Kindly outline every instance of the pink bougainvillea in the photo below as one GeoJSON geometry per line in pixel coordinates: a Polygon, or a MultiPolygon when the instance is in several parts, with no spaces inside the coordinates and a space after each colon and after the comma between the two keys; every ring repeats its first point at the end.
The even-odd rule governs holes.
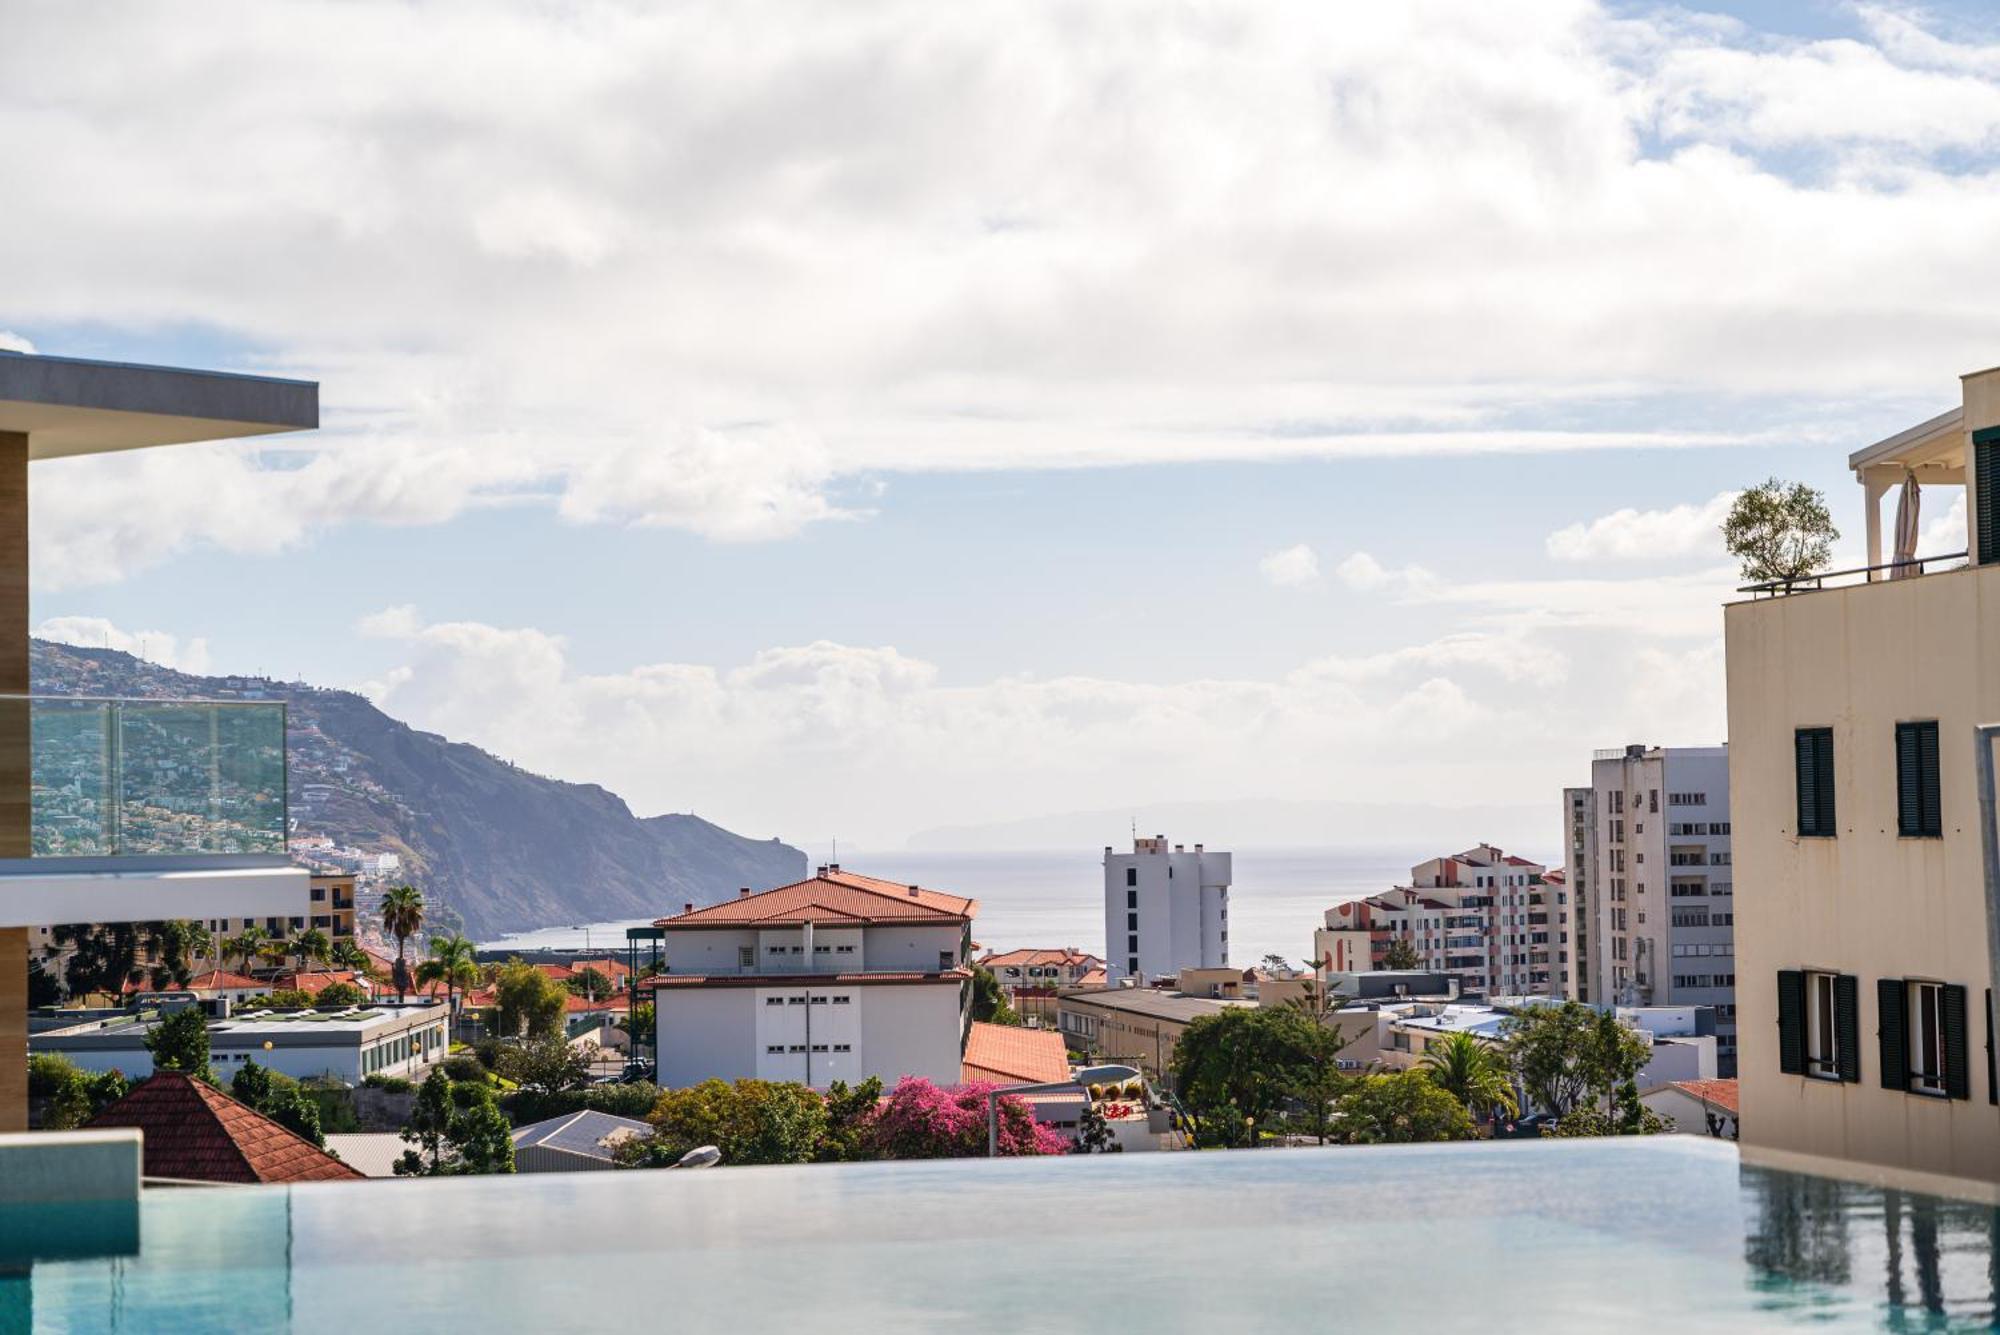
{"type": "MultiPolygon", "coordinates": [[[[946,1089],[920,1077],[904,1077],[876,1109],[865,1134],[872,1148],[885,1158],[900,1159],[985,1156],[987,1149],[987,1094],[996,1087],[989,1083],[975,1082],[946,1089]]],[[[1035,1120],[1030,1106],[1019,1096],[1002,1094],[998,1103],[998,1149],[1002,1156],[1066,1154],[1072,1149],[1070,1138],[1035,1120]]]]}

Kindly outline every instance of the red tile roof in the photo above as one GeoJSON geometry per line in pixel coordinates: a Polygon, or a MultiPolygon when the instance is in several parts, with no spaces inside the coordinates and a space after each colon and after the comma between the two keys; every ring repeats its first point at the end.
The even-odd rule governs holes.
{"type": "Polygon", "coordinates": [[[977,900],[864,876],[830,867],[808,880],[746,896],[658,920],[655,925],[663,928],[751,926],[812,921],[819,923],[956,923],[970,920],[977,913],[977,900]]]}
{"type": "Polygon", "coordinates": [[[1738,1110],[1738,1080],[1731,1078],[1672,1082],[1674,1087],[1705,1103],[1710,1104],[1732,1114],[1736,1114],[1738,1110]]]}
{"type": "Polygon", "coordinates": [[[978,962],[988,968],[1060,965],[1074,967],[1086,967],[1101,966],[1104,961],[1077,948],[1023,948],[999,954],[989,954],[978,962]]]}
{"type": "Polygon", "coordinates": [[[149,992],[182,990],[197,991],[244,989],[263,990],[267,985],[263,982],[234,972],[219,970],[209,970],[192,976],[187,988],[180,989],[169,986],[165,988],[156,988],[148,984],[127,984],[125,992],[149,992]]]}
{"type": "Polygon", "coordinates": [[[971,1023],[963,1058],[962,1077],[965,1082],[981,1081],[1004,1084],[1050,1083],[1068,1080],[1069,1069],[1064,1039],[1055,1031],[976,1022],[971,1023]]]}
{"type": "Polygon", "coordinates": [[[159,1071],[91,1120],[90,1127],[135,1127],[143,1132],[143,1173],[149,1177],[232,1183],[274,1183],[323,1180],[361,1179],[363,1175],[285,1127],[201,1081],[178,1071],[159,1071]]]}

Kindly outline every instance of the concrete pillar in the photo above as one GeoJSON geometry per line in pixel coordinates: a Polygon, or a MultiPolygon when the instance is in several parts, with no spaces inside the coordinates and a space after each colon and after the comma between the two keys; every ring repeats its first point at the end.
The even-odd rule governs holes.
{"type": "MultiPolygon", "coordinates": [[[[25,434],[0,432],[0,695],[26,695],[29,689],[28,489],[28,439],[25,434]]],[[[0,1133],[27,1129],[27,998],[28,928],[0,929],[0,1133]]],[[[31,758],[27,707],[0,705],[0,857],[24,857],[30,854],[31,758]]]]}

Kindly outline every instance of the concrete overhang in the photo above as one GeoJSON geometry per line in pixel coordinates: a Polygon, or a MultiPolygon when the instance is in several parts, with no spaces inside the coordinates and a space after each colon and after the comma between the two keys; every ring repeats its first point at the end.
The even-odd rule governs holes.
{"type": "Polygon", "coordinates": [[[27,434],[31,461],[160,445],[246,437],[317,428],[319,421],[317,383],[244,374],[160,367],[29,354],[0,353],[0,432],[27,434]]]}

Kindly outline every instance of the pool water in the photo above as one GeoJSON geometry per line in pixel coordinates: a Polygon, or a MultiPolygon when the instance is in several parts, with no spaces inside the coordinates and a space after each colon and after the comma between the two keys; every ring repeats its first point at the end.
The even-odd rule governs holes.
{"type": "Polygon", "coordinates": [[[140,1207],[138,1255],[0,1268],[0,1331],[529,1330],[827,1331],[1054,1330],[1535,1331],[1989,1330],[1997,1318],[1995,1209],[1741,1166],[1731,1145],[1677,1135],[1650,1139],[612,1173],[146,1192],[140,1207]]]}

